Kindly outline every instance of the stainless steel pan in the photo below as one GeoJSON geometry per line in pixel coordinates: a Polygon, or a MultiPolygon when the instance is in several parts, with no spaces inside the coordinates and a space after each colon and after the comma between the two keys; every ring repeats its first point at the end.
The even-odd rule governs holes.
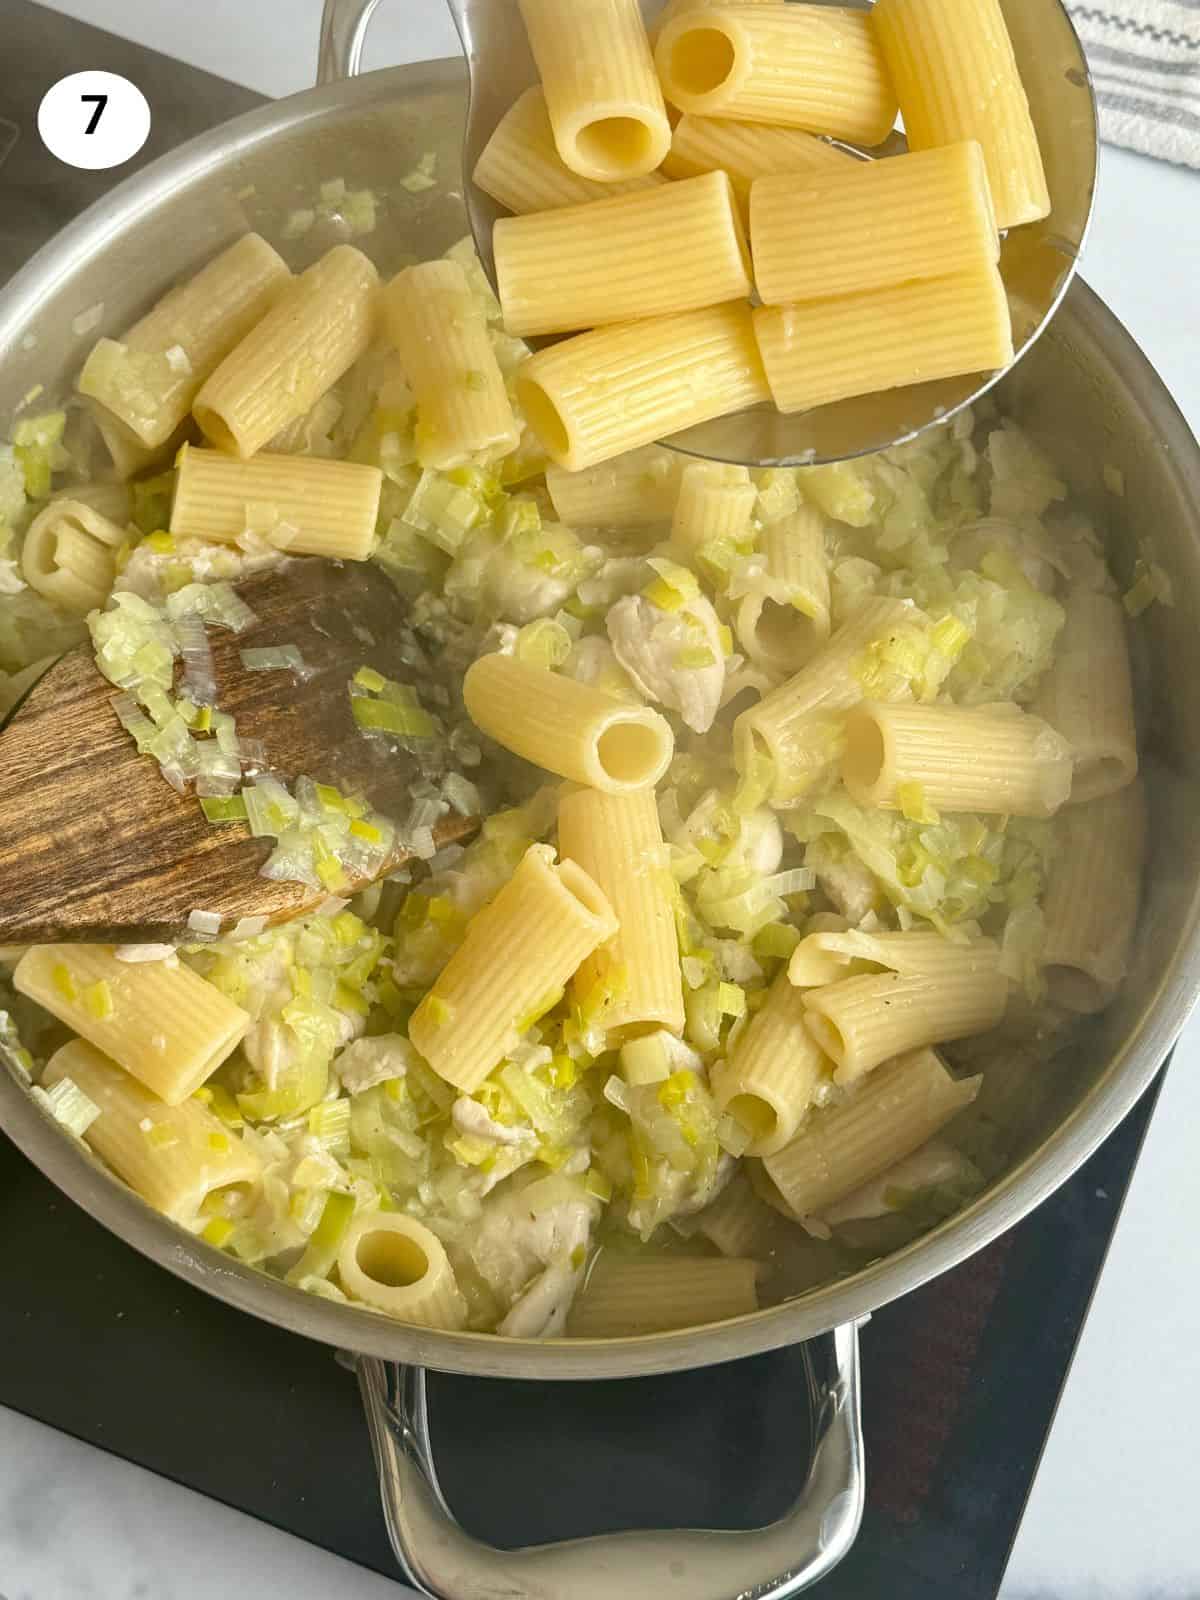
{"type": "MultiPolygon", "coordinates": [[[[1173,583],[1175,606],[1154,608],[1137,626],[1147,780],[1154,814],[1154,847],[1135,969],[1120,1000],[1064,1063],[1054,1064],[1058,1090],[1015,1150],[1009,1167],[972,1206],[912,1245],[850,1277],[735,1322],[636,1339],[538,1343],[406,1328],[365,1312],[309,1297],[213,1251],[154,1213],[63,1136],[8,1073],[0,1070],[0,1126],[66,1194],[128,1243],[194,1285],[277,1325],[354,1353],[369,1410],[394,1540],[413,1573],[440,1595],[572,1597],[676,1593],[690,1600],[791,1594],[829,1568],[852,1540],[862,1503],[855,1326],[876,1308],[957,1264],[1016,1222],[1080,1166],[1144,1091],[1183,1024],[1200,982],[1197,884],[1200,872],[1200,660],[1194,618],[1200,614],[1200,449],[1156,375],[1111,313],[1079,282],[1047,335],[1003,386],[1000,403],[1048,445],[1079,499],[1107,532],[1118,569],[1128,574],[1140,552],[1161,563],[1173,583]],[[793,1514],[764,1533],[636,1535],[511,1556],[485,1550],[456,1528],[437,1492],[424,1416],[421,1368],[529,1379],[626,1377],[713,1364],[810,1339],[819,1450],[793,1514]],[[1105,490],[1105,466],[1121,474],[1123,496],[1105,490]]],[[[466,232],[457,184],[465,79],[458,61],[398,68],[323,87],[251,113],[195,141],[121,185],[38,254],[0,296],[0,429],[33,384],[65,394],[93,335],[73,335],[72,319],[102,301],[104,332],[125,327],[171,284],[247,228],[259,228],[300,267],[334,240],[316,230],[291,244],[282,238],[288,213],[311,202],[318,181],[338,177],[387,195],[378,230],[366,243],[384,270],[445,249],[466,232]],[[438,157],[439,187],[413,198],[397,182],[430,149],[438,157]]]]}

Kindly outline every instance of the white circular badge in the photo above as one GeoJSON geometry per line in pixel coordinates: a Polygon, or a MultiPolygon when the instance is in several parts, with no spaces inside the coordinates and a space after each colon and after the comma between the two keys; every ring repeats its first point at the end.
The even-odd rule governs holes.
{"type": "Polygon", "coordinates": [[[147,100],[135,84],[120,75],[103,71],[82,71],[62,78],[47,91],[38,108],[38,131],[46,147],[57,159],[73,167],[95,170],[114,168],[130,160],[143,146],[150,132],[151,114],[147,100]]]}

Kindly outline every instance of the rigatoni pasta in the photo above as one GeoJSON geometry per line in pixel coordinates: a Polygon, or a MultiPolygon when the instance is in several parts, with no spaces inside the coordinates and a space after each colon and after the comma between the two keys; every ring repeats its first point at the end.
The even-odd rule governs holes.
{"type": "Polygon", "coordinates": [[[194,418],[211,443],[244,459],[256,453],[287,424],[308,412],[318,399],[364,354],[377,326],[378,273],[362,251],[339,244],[295,280],[203,383],[192,404],[194,418]]]}
{"type": "Polygon", "coordinates": [[[854,158],[834,144],[797,128],[684,114],[673,130],[671,149],[660,170],[669,179],[678,180],[718,170],[727,172],[744,215],[748,219],[753,180],[777,173],[823,172],[850,164],[854,158]]]}
{"type": "Polygon", "coordinates": [[[762,539],[768,587],[755,589],[740,601],[734,621],[739,642],[752,662],[774,674],[794,674],[819,651],[831,634],[831,591],[825,544],[825,519],[815,508],[805,505],[787,517],[766,526],[762,539]]]}
{"type": "Polygon", "coordinates": [[[933,1049],[921,1049],[886,1063],[842,1101],[815,1112],[789,1146],[763,1161],[763,1168],[794,1219],[817,1215],[917,1149],[970,1104],[978,1093],[982,1078],[954,1079],[933,1049]]]}
{"type": "Polygon", "coordinates": [[[1138,773],[1138,753],[1130,663],[1123,608],[1117,600],[1100,592],[1078,590],[1067,598],[1065,627],[1058,641],[1056,656],[1040,687],[1036,705],[1037,713],[1066,740],[1073,753],[1075,767],[1070,799],[1075,805],[1100,798],[1132,782],[1138,773]]]}
{"type": "Polygon", "coordinates": [[[457,1330],[466,1325],[468,1308],[440,1239],[418,1221],[401,1213],[373,1211],[355,1217],[347,1228],[338,1251],[338,1278],[349,1298],[408,1323],[424,1327],[457,1330]]]}
{"type": "Polygon", "coordinates": [[[754,329],[775,406],[785,413],[807,410],[852,397],[960,375],[990,372],[1010,365],[1014,356],[1011,317],[1004,283],[996,266],[989,261],[951,275],[800,304],[764,307],[754,312],[754,329]]]}
{"type": "Polygon", "coordinates": [[[764,304],[779,305],[852,294],[924,278],[942,278],[999,260],[999,240],[981,147],[973,139],[933,150],[869,162],[847,162],[802,173],[758,178],[752,186],[750,212],[756,284],[764,304]]]}
{"type": "Polygon", "coordinates": [[[85,364],[78,381],[78,391],[96,401],[128,428],[141,445],[152,450],[165,445],[187,417],[201,385],[269,310],[292,279],[280,255],[257,233],[248,233],[226,249],[183,284],[169,292],[118,340],[100,339],[85,364]]]}
{"type": "Polygon", "coordinates": [[[1146,842],[1145,801],[1141,784],[1137,782],[1066,810],[1061,817],[1059,849],[1051,865],[1044,903],[1045,932],[1041,952],[1044,976],[1050,999],[1074,1012],[1088,1014],[1102,1010],[1111,1002],[1125,976],[1137,924],[1146,842]]]}
{"type": "Polygon", "coordinates": [[[792,986],[785,971],[777,977],[762,1008],[756,1013],[726,1060],[719,1063],[712,1073],[712,1089],[718,1106],[732,1115],[752,1137],[745,1154],[760,1157],[776,1153],[790,1142],[813,1104],[820,1086],[833,1078],[833,1065],[805,1026],[804,994],[792,986]]]}
{"type": "Polygon", "coordinates": [[[706,8],[679,14],[659,32],[654,56],[667,99],[685,113],[743,121],[793,126],[869,146],[886,138],[896,118],[897,102],[869,14],[845,8],[780,3],[706,8]]]}
{"type": "Polygon", "coordinates": [[[13,985],[112,1059],[170,1106],[178,1106],[200,1087],[239,1044],[251,1022],[247,1013],[177,959],[134,965],[118,960],[109,945],[35,945],[24,955],[13,975],[13,985]]]}
{"type": "Polygon", "coordinates": [[[382,297],[384,321],[417,400],[416,447],[423,465],[443,469],[461,465],[477,455],[501,456],[516,448],[520,433],[485,321],[459,264],[440,260],[405,268],[387,286],[382,297]]]}
{"type": "Polygon", "coordinates": [[[684,1024],[682,981],[674,915],[675,889],[653,789],[615,796],[591,788],[565,791],[559,802],[559,848],[563,859],[575,861],[601,889],[619,922],[619,931],[581,965],[572,983],[581,1005],[587,1008],[593,995],[610,995],[603,1021],[611,1039],[660,1026],[681,1034],[684,1024]]]}
{"type": "Polygon", "coordinates": [[[538,85],[527,90],[502,117],[477,163],[473,175],[474,184],[516,216],[657,188],[666,180],[658,171],[631,177],[601,181],[572,172],[559,155],[549,117],[544,90],[538,85]]]}
{"type": "Polygon", "coordinates": [[[596,1339],[661,1332],[747,1315],[758,1309],[758,1264],[751,1260],[667,1257],[657,1260],[638,1260],[601,1254],[571,1309],[567,1324],[567,1337],[596,1339]]]}
{"type": "Polygon", "coordinates": [[[715,1246],[722,1256],[728,1257],[768,1261],[778,1247],[782,1232],[778,1214],[761,1199],[743,1169],[725,1187],[715,1201],[696,1217],[696,1231],[715,1246]]]}
{"type": "Polygon", "coordinates": [[[546,485],[557,516],[568,526],[626,529],[643,527],[670,521],[680,495],[684,467],[679,454],[654,445],[631,451],[576,473],[551,464],[545,470],[546,485]]]}
{"type": "Polygon", "coordinates": [[[672,520],[671,543],[686,559],[698,555],[707,544],[736,545],[748,539],[758,493],[746,467],[693,461],[683,468],[672,520]]]}
{"type": "Polygon", "coordinates": [[[849,792],[862,804],[896,810],[976,812],[1032,817],[1050,817],[1070,798],[1074,764],[1070,745],[1045,722],[1009,703],[979,708],[939,705],[908,706],[867,702],[847,716],[842,773],[849,792]]]}
{"type": "Polygon", "coordinates": [[[592,331],[538,352],[521,367],[517,382],[518,398],[549,456],[570,470],[581,470],[706,420],[761,403],[770,396],[746,304],[736,303],[592,331]]]}
{"type": "Polygon", "coordinates": [[[91,1044],[77,1038],[54,1053],[41,1076],[41,1085],[45,1090],[68,1078],[91,1100],[101,1113],[85,1131],[85,1142],[146,1202],[176,1222],[195,1224],[204,1205],[220,1193],[254,1185],[261,1174],[261,1162],[249,1145],[194,1097],[169,1105],[91,1044]]]}
{"type": "Polygon", "coordinates": [[[582,869],[571,860],[555,865],[552,847],[531,845],[513,876],[490,903],[472,919],[463,942],[414,1013],[409,1024],[409,1039],[439,1076],[469,1095],[520,1041],[521,1035],[558,1002],[566,985],[585,959],[617,932],[617,920],[605,897],[582,869]]]}
{"type": "Polygon", "coordinates": [[[65,610],[81,615],[103,605],[112,587],[116,572],[116,553],[126,537],[125,530],[82,501],[61,498],[52,501],[34,519],[25,533],[21,554],[23,576],[29,585],[65,610]]]}
{"type": "Polygon", "coordinates": [[[361,561],[369,557],[374,547],[383,475],[377,467],[348,462],[262,452],[244,462],[219,451],[185,446],[180,453],[170,527],[173,533],[232,545],[250,533],[288,553],[361,561]]]}
{"type": "Polygon", "coordinates": [[[480,657],[468,671],[462,688],[468,712],[478,728],[521,757],[559,776],[611,795],[652,788],[666,770],[675,746],[670,725],[658,713],[542,667],[499,654],[480,657]]]}
{"type": "Polygon", "coordinates": [[[977,140],[984,151],[998,227],[1004,230],[1040,219],[1050,212],[1050,201],[1040,149],[999,0],[879,0],[871,16],[898,98],[910,150],[922,151],[968,139],[977,140]]]}
{"type": "Polygon", "coordinates": [[[608,181],[648,174],[660,165],[670,145],[670,127],[637,0],[573,0],[568,11],[554,0],[518,0],[542,83],[558,152],[568,169],[592,180],[608,181]]]}
{"type": "Polygon", "coordinates": [[[729,177],[715,172],[637,193],[498,221],[493,231],[498,290],[507,331],[518,336],[547,335],[689,311],[748,296],[752,289],[749,252],[729,177]],[[672,268],[662,270],[668,256],[672,268]]]}
{"type": "Polygon", "coordinates": [[[1001,969],[999,951],[992,945],[953,946],[947,942],[945,957],[934,971],[892,972],[848,978],[824,987],[802,991],[806,1027],[824,1052],[836,1063],[835,1082],[851,1084],[889,1059],[922,1046],[946,1043],[987,1031],[999,1024],[1007,1007],[1009,984],[1001,969]]]}

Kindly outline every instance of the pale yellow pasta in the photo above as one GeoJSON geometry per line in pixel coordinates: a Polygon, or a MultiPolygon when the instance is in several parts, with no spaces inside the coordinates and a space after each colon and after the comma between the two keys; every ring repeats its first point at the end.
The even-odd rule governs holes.
{"type": "Polygon", "coordinates": [[[596,1339],[649,1334],[713,1323],[752,1313],[758,1309],[757,1279],[759,1268],[755,1261],[727,1258],[664,1257],[651,1261],[601,1253],[589,1272],[587,1282],[574,1301],[567,1319],[567,1337],[596,1339]]]}
{"type": "Polygon", "coordinates": [[[567,526],[624,529],[669,522],[680,494],[681,474],[686,470],[678,453],[653,445],[632,451],[576,473],[550,464],[544,475],[556,514],[567,526]]]}
{"type": "Polygon", "coordinates": [[[330,391],[321,397],[307,413],[287,424],[268,442],[266,449],[273,453],[292,454],[302,453],[316,456],[329,457],[335,455],[335,446],[330,436],[344,412],[343,402],[335,391],[330,391]]]}
{"type": "Polygon", "coordinates": [[[517,336],[548,335],[685,312],[748,296],[753,289],[749,251],[730,180],[724,173],[714,172],[641,192],[497,221],[492,234],[498,287],[506,331],[517,336]]]}
{"type": "Polygon", "coordinates": [[[820,1213],[913,1152],[974,1101],[983,1080],[979,1077],[955,1081],[933,1049],[922,1049],[887,1062],[842,1101],[814,1112],[789,1146],[763,1162],[763,1169],[789,1216],[796,1220],[820,1213]]]}
{"type": "Polygon", "coordinates": [[[835,1081],[842,1085],[855,1082],[890,1058],[925,1045],[946,1043],[988,1031],[1000,1022],[1007,1006],[1009,982],[1000,969],[998,951],[991,945],[960,947],[947,945],[948,950],[964,952],[933,972],[910,973],[892,972],[847,978],[822,988],[801,990],[806,1026],[820,1046],[836,1063],[835,1081]]]}
{"type": "Polygon", "coordinates": [[[867,933],[854,929],[811,932],[798,944],[789,961],[788,974],[791,983],[798,988],[817,988],[865,973],[890,970],[901,974],[936,976],[950,970],[978,970],[980,963],[998,962],[996,947],[989,942],[954,944],[936,932],[867,933]]]}
{"type": "Polygon", "coordinates": [[[826,556],[824,518],[814,507],[804,506],[788,516],[765,527],[761,543],[773,592],[754,591],[739,602],[735,615],[735,628],[740,645],[754,664],[776,675],[795,673],[819,651],[831,634],[831,600],[829,570],[826,556]]]}
{"type": "Polygon", "coordinates": [[[135,964],[119,961],[111,946],[70,944],[33,946],[14,970],[13,985],[97,1048],[171,1106],[177,1106],[195,1092],[238,1045],[251,1023],[247,1013],[177,959],[135,964]]]}
{"type": "Polygon", "coordinates": [[[442,259],[403,269],[387,286],[382,297],[385,325],[417,400],[416,446],[422,465],[444,469],[462,465],[475,456],[499,457],[515,449],[521,435],[482,313],[459,263],[442,259]]]}
{"type": "Polygon", "coordinates": [[[676,16],[659,33],[654,57],[667,99],[685,113],[746,122],[792,126],[870,146],[883,141],[896,119],[897,103],[869,14],[848,8],[778,3],[704,8],[676,16]]]}
{"type": "Polygon", "coordinates": [[[65,610],[81,616],[105,604],[116,574],[116,552],[125,539],[125,530],[85,503],[71,499],[54,499],[34,518],[26,532],[21,551],[22,574],[29,585],[65,610]]]}
{"type": "Polygon", "coordinates": [[[517,380],[518,398],[550,458],[573,471],[584,469],[693,425],[766,401],[770,394],[755,340],[748,304],[736,303],[588,332],[535,353],[521,369],[517,380]]]}
{"type": "Polygon", "coordinates": [[[736,1173],[715,1201],[696,1217],[696,1231],[716,1247],[723,1256],[768,1261],[778,1248],[781,1231],[778,1216],[757,1194],[744,1167],[736,1173]]]}
{"type": "Polygon", "coordinates": [[[1049,724],[1009,703],[976,708],[947,705],[903,705],[868,702],[854,709],[846,718],[842,776],[848,790],[859,804],[893,810],[974,812],[1044,818],[1054,815],[1070,797],[1073,771],[1072,748],[1049,724]]]}
{"type": "Polygon", "coordinates": [[[670,125],[637,0],[574,0],[565,8],[559,0],[518,0],[540,76],[558,153],[569,170],[602,183],[642,175],[659,167],[670,146],[670,125]]]}
{"type": "Polygon", "coordinates": [[[863,698],[863,684],[856,670],[870,646],[904,625],[920,620],[922,614],[908,601],[875,597],[867,602],[796,675],[739,716],[734,727],[734,753],[740,773],[748,775],[756,762],[766,758],[771,764],[771,797],[777,805],[799,798],[830,770],[841,754],[844,713],[863,698]]]}
{"type": "Polygon", "coordinates": [[[831,1079],[834,1067],[805,1025],[804,997],[783,972],[776,978],[761,1009],[753,1017],[726,1060],[719,1062],[711,1072],[711,1086],[718,1108],[729,1113],[753,1136],[745,1154],[761,1157],[777,1152],[790,1142],[813,1103],[819,1087],[831,1079]]]}
{"type": "Polygon", "coordinates": [[[1055,657],[1041,684],[1035,708],[1039,716],[1064,737],[1074,753],[1074,779],[1071,790],[1071,803],[1085,803],[1132,783],[1138,772],[1138,752],[1129,655],[1123,608],[1118,601],[1102,593],[1079,589],[1066,600],[1066,624],[1056,643],[1055,657]]]}
{"type": "Polygon", "coordinates": [[[833,168],[757,179],[752,188],[750,212],[756,283],[763,302],[781,305],[867,291],[918,279],[941,278],[999,260],[999,240],[981,148],[972,140],[937,149],[878,161],[842,162],[833,168]]]}
{"type": "Polygon", "coordinates": [[[611,905],[620,930],[581,965],[572,986],[582,1006],[597,994],[612,994],[603,1019],[611,1041],[658,1026],[682,1033],[684,1012],[679,950],[674,918],[675,889],[653,789],[617,796],[589,788],[565,792],[559,802],[558,839],[561,856],[577,863],[597,885],[611,905]]]}
{"type": "Polygon", "coordinates": [[[365,254],[348,245],[338,245],[292,282],[268,312],[222,361],[197,394],[192,407],[195,420],[211,443],[244,459],[262,449],[283,427],[305,414],[367,350],[377,323],[378,273],[365,254]]]}
{"type": "Polygon", "coordinates": [[[372,1211],[353,1218],[339,1246],[337,1266],[340,1285],[349,1298],[402,1322],[430,1328],[457,1331],[466,1325],[468,1308],[440,1239],[421,1223],[399,1211],[372,1211]]]}
{"type": "Polygon", "coordinates": [[[967,139],[977,140],[984,150],[998,226],[1003,230],[1048,216],[1051,206],[1038,140],[999,0],[877,0],[872,18],[898,98],[910,149],[925,150],[967,139]]]}
{"type": "Polygon", "coordinates": [[[617,919],[602,892],[577,864],[567,860],[556,866],[552,847],[537,844],[528,850],[513,876],[488,905],[471,919],[463,942],[410,1019],[409,1039],[437,1074],[467,1094],[473,1093],[540,1016],[555,1005],[582,962],[617,931],[617,919]]]}
{"type": "Polygon", "coordinates": [[[749,540],[757,492],[746,467],[705,462],[691,462],[683,468],[672,523],[671,542],[684,558],[695,556],[709,543],[736,544],[749,540]]]}
{"type": "Polygon", "coordinates": [[[1011,317],[1003,281],[995,264],[987,263],[952,275],[797,305],[762,307],[753,314],[755,331],[774,402],[785,413],[808,410],[855,396],[961,375],[995,371],[1009,366],[1014,358],[1011,317]]]}
{"type": "Polygon", "coordinates": [[[497,653],[479,658],[467,672],[462,689],[467,711],[481,731],[526,760],[562,777],[611,795],[652,788],[665,773],[675,746],[670,724],[656,712],[550,670],[497,653]]]}
{"type": "Polygon", "coordinates": [[[376,467],[349,462],[263,452],[244,462],[221,451],[184,446],[180,453],[170,527],[173,533],[221,543],[234,543],[250,532],[290,553],[360,561],[368,559],[374,546],[383,474],[376,467]]]}
{"type": "Polygon", "coordinates": [[[1057,851],[1051,863],[1043,907],[1045,926],[1042,954],[1044,976],[1050,1000],[1078,1013],[1098,1012],[1110,1003],[1125,976],[1137,923],[1146,839],[1145,801],[1140,782],[1134,784],[1066,810],[1057,825],[1057,851]]]}
{"type": "Polygon", "coordinates": [[[718,5],[763,4],[761,3],[775,4],[778,0],[668,0],[656,18],[650,30],[650,37],[653,43],[663,28],[676,17],[684,13],[718,5]]]}
{"type": "Polygon", "coordinates": [[[97,403],[87,401],[87,407],[110,460],[112,477],[121,485],[169,461],[177,447],[184,442],[190,427],[190,418],[186,420],[164,445],[153,448],[146,448],[122,422],[97,403]]]}
{"type": "Polygon", "coordinates": [[[291,280],[289,269],[274,249],[257,234],[249,233],[221,253],[185,283],[172,290],[118,340],[100,339],[86,362],[77,383],[78,391],[98,402],[122,422],[145,448],[162,447],[185,419],[202,384],[264,316],[291,280]]]}
{"type": "Polygon", "coordinates": [[[502,117],[475,167],[473,178],[475,185],[517,216],[659,187],[666,180],[657,172],[602,182],[572,172],[562,160],[555,143],[543,89],[538,85],[527,90],[502,117]]]}
{"type": "Polygon", "coordinates": [[[748,218],[751,190],[754,180],[771,174],[836,170],[853,162],[853,157],[839,147],[798,128],[707,117],[683,115],[674,128],[671,150],[660,170],[669,178],[675,180],[696,176],[709,171],[724,170],[729,176],[744,217],[748,218]]]}
{"type": "Polygon", "coordinates": [[[174,1221],[192,1225],[200,1218],[202,1205],[218,1192],[254,1185],[260,1176],[261,1163],[248,1144],[193,1097],[170,1106],[94,1046],[78,1038],[59,1049],[49,1060],[40,1082],[44,1089],[69,1078],[101,1112],[82,1135],[91,1149],[148,1204],[174,1221]]]}
{"type": "Polygon", "coordinates": [[[74,484],[51,495],[51,503],[66,500],[82,503],[108,520],[123,528],[129,523],[132,507],[132,498],[129,487],[125,483],[111,482],[95,482],[83,484],[74,484]]]}

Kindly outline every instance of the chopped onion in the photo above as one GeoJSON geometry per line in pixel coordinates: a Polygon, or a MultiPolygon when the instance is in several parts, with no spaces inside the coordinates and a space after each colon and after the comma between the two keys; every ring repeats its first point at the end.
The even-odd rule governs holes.
{"type": "Polygon", "coordinates": [[[195,705],[213,707],[217,702],[217,687],[212,655],[204,621],[197,613],[189,612],[179,618],[175,626],[184,665],[184,687],[188,696],[195,705]]]}
{"type": "Polygon", "coordinates": [[[222,921],[221,914],[197,909],[190,912],[187,921],[188,929],[199,936],[217,938],[220,934],[222,921]]]}

